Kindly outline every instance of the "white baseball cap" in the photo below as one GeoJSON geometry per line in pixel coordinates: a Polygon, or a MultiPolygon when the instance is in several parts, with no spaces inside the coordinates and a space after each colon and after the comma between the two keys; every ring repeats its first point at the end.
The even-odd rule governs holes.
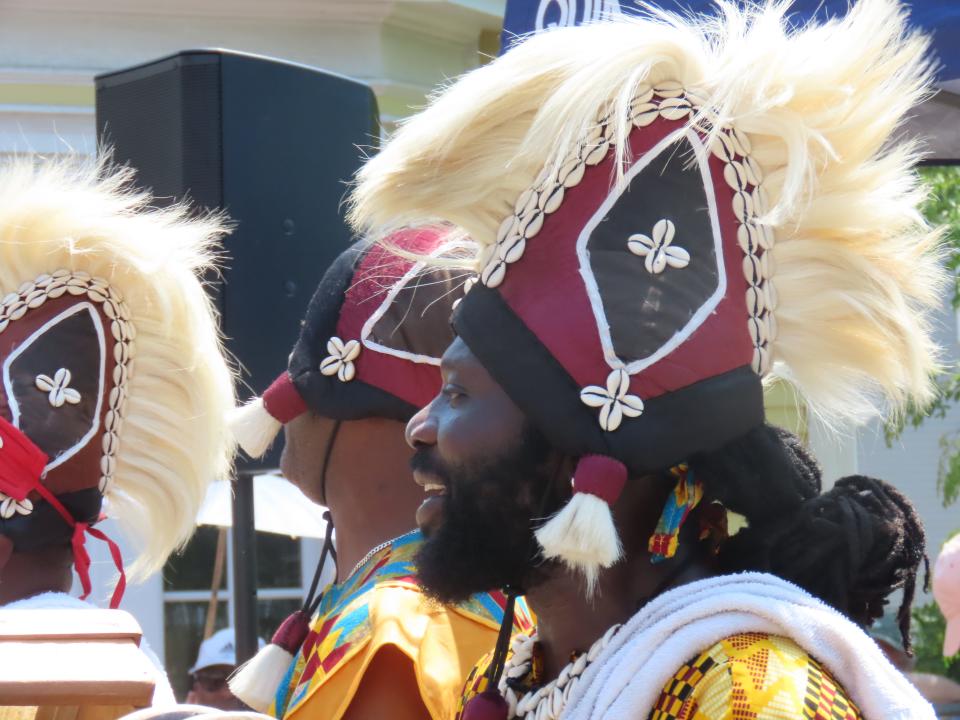
{"type": "MultiPolygon", "coordinates": [[[[201,643],[195,664],[188,672],[192,674],[199,670],[210,667],[223,665],[236,666],[236,653],[235,632],[233,627],[227,627],[216,632],[201,643]]],[[[262,648],[265,644],[264,639],[258,638],[258,647],[262,648]]]]}
{"type": "Polygon", "coordinates": [[[960,652],[960,534],[945,544],[934,566],[932,588],[935,599],[947,623],[943,651],[944,656],[950,657],[960,652]]]}

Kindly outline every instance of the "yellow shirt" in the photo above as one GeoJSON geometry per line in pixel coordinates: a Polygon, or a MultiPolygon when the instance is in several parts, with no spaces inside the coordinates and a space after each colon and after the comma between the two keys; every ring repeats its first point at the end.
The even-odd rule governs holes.
{"type": "MultiPolygon", "coordinates": [[[[817,661],[789,639],[760,633],[745,633],[726,638],[683,665],[663,688],[648,720],[862,720],[860,713],[843,689],[817,661]]],[[[489,661],[488,655],[475,668],[468,678],[457,715],[458,720],[467,701],[473,697],[482,684],[481,678],[489,661]]]]}
{"type": "MultiPolygon", "coordinates": [[[[368,666],[381,648],[393,645],[411,660],[421,697],[433,720],[449,720],[453,715],[465,678],[479,657],[494,647],[506,599],[499,593],[477,595],[457,608],[446,608],[426,598],[415,581],[413,559],[423,540],[417,532],[401,537],[372,556],[342,584],[328,588],[311,623],[311,631],[281,685],[270,714],[278,718],[304,720],[338,720],[345,714],[368,666]]],[[[517,631],[527,631],[533,626],[524,604],[518,600],[515,624],[517,631]]]]}

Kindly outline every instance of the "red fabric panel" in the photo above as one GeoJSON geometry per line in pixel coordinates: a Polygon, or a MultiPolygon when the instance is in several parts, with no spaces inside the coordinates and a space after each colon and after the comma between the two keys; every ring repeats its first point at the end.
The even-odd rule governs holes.
{"type": "Polygon", "coordinates": [[[270,415],[284,425],[307,411],[307,405],[292,381],[288,372],[284,371],[271,385],[262,396],[264,407],[270,415]]]}
{"type": "MultiPolygon", "coordinates": [[[[365,323],[383,303],[389,291],[411,268],[414,263],[394,255],[380,246],[373,246],[360,262],[354,274],[354,281],[346,294],[337,325],[337,335],[345,342],[352,339],[359,340],[365,323]]],[[[357,379],[369,385],[375,386],[417,407],[421,407],[429,403],[440,390],[439,366],[416,362],[372,350],[364,346],[355,362],[357,379]]],[[[414,252],[426,254],[434,250],[440,242],[441,234],[435,229],[408,230],[393,237],[391,241],[414,252]]]]}
{"type": "MultiPolygon", "coordinates": [[[[613,150],[602,163],[587,169],[580,184],[567,190],[562,205],[546,218],[540,232],[528,242],[522,258],[508,267],[506,277],[499,289],[503,298],[581,387],[604,384],[611,368],[604,359],[599,333],[579,267],[576,246],[580,232],[609,194],[614,175],[613,150]]],[[[742,268],[743,254],[736,242],[737,223],[732,210],[733,191],[723,179],[723,162],[711,154],[709,160],[721,231],[727,286],[726,294],[709,318],[679,348],[631,378],[630,392],[644,398],[652,398],[751,363],[753,349],[748,330],[748,314],[745,297],[747,285],[742,268]]],[[[659,119],[646,128],[633,130],[630,139],[633,156],[639,158],[682,123],[659,119]]]]}

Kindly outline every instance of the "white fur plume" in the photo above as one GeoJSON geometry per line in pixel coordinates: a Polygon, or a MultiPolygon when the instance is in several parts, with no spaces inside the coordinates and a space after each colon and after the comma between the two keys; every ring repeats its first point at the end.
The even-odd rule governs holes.
{"type": "Polygon", "coordinates": [[[244,405],[236,408],[231,412],[228,418],[228,426],[239,446],[252,458],[259,458],[265,454],[282,428],[282,424],[272,416],[267,411],[262,397],[255,397],[244,405]]]}
{"type": "Polygon", "coordinates": [[[293,655],[274,643],[269,643],[259,650],[257,654],[235,671],[228,681],[230,692],[251,708],[262,713],[268,712],[282,681],[294,659],[293,655]]]}
{"type": "Polygon", "coordinates": [[[623,556],[623,548],[612,517],[610,506],[603,499],[588,493],[576,493],[558,513],[535,532],[536,537],[542,548],[545,559],[558,559],[571,568],[582,573],[586,580],[588,597],[593,595],[600,569],[610,567],[623,556]]]}

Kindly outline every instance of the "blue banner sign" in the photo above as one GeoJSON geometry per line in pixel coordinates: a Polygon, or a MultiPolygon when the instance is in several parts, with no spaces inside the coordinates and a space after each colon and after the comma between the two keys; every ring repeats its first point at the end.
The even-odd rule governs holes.
{"type": "MultiPolygon", "coordinates": [[[[643,12],[633,0],[507,0],[501,48],[505,50],[520,37],[554,27],[576,25],[620,14],[643,12]]],[[[915,0],[909,4],[913,23],[934,35],[934,51],[942,64],[941,77],[944,81],[960,77],[960,0],[915,0]]],[[[845,14],[849,0],[795,0],[790,11],[791,21],[802,23],[814,17],[823,18],[845,14]]],[[[660,0],[654,4],[664,9],[674,11],[711,13],[716,11],[716,4],[710,0],[660,0]]]]}

